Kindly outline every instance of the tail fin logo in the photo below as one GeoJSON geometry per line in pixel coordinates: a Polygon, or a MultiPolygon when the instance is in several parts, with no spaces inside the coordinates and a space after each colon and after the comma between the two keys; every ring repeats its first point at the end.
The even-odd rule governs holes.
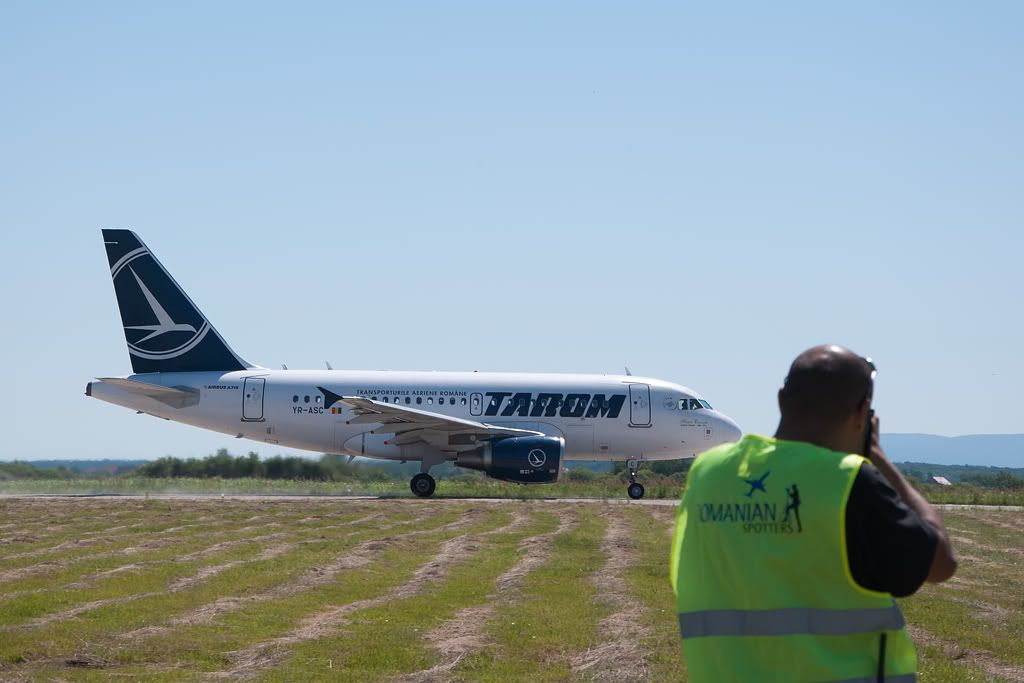
{"type": "Polygon", "coordinates": [[[196,333],[195,327],[189,324],[183,324],[175,323],[169,315],[152,294],[135,272],[130,267],[129,269],[138,284],[158,322],[154,325],[145,325],[125,326],[126,330],[148,330],[150,334],[140,339],[135,343],[142,343],[168,332],[187,332],[196,333]]]}
{"type": "Polygon", "coordinates": [[[153,360],[167,360],[183,355],[198,345],[210,330],[209,324],[193,306],[147,250],[137,249],[118,261],[112,269],[112,275],[119,299],[128,305],[122,305],[122,321],[130,353],[135,356],[153,360]]]}

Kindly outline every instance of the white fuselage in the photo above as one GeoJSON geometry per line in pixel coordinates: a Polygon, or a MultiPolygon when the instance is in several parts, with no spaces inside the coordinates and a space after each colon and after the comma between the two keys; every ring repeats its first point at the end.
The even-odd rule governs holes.
{"type": "Polygon", "coordinates": [[[717,444],[739,439],[740,430],[729,417],[689,399],[701,399],[692,389],[660,380],[633,376],[610,375],[318,370],[314,371],[251,369],[228,373],[214,372],[154,373],[129,376],[131,380],[197,392],[198,402],[178,408],[101,380],[91,382],[86,392],[95,398],[164,418],[251,440],[319,452],[406,461],[441,462],[477,445],[459,443],[395,445],[393,435],[375,433],[373,423],[352,422],[353,411],[339,403],[330,406],[322,387],[337,395],[362,397],[491,425],[530,430],[564,438],[566,459],[647,461],[689,458],[717,444]]]}

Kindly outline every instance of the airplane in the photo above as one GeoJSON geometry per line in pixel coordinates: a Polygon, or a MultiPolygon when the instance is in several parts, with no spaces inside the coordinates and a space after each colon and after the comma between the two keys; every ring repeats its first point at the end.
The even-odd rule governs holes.
{"type": "Polygon", "coordinates": [[[165,419],[255,441],[324,453],[420,463],[420,471],[409,482],[415,496],[431,497],[437,485],[429,470],[446,461],[500,480],[526,484],[556,482],[570,460],[626,461],[629,473],[628,497],[635,500],[645,495],[636,473],[644,462],[690,458],[715,445],[738,440],[742,433],[737,424],[690,388],[658,379],[627,375],[380,371],[270,369],[247,362],[233,350],[141,240],[133,231],[104,229],[102,234],[133,371],[129,376],[99,377],[86,385],[86,396],[165,419]]]}
{"type": "Polygon", "coordinates": [[[750,498],[756,490],[767,493],[765,487],[765,480],[769,475],[771,471],[767,472],[758,479],[744,479],[745,483],[751,487],[749,491],[744,495],[749,498],[750,498]]]}

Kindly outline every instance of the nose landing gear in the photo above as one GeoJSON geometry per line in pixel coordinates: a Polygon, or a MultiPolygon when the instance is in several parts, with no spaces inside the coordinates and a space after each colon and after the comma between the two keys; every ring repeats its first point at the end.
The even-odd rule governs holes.
{"type": "Polygon", "coordinates": [[[419,473],[412,478],[410,484],[410,488],[415,495],[422,498],[427,498],[433,495],[436,487],[436,483],[433,477],[427,473],[419,473]]]}
{"type": "Polygon", "coordinates": [[[636,478],[640,463],[638,460],[631,460],[627,461],[630,483],[627,489],[627,494],[630,499],[637,500],[643,498],[645,491],[643,485],[638,482],[636,478]]]}

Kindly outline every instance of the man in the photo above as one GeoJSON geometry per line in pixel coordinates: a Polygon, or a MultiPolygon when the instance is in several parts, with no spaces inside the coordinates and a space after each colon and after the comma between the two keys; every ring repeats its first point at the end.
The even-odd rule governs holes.
{"type": "Polygon", "coordinates": [[[671,562],[671,580],[676,593],[685,660],[691,682],[776,681],[885,681],[902,683],[915,680],[916,653],[894,598],[913,594],[923,583],[949,580],[957,566],[941,517],[888,460],[879,443],[877,418],[871,418],[871,447],[868,459],[855,454],[864,450],[875,371],[870,363],[842,346],[817,346],[797,356],[777,397],[782,417],[774,438],[747,434],[739,443],[722,445],[699,456],[691,469],[677,517],[671,562]]]}

